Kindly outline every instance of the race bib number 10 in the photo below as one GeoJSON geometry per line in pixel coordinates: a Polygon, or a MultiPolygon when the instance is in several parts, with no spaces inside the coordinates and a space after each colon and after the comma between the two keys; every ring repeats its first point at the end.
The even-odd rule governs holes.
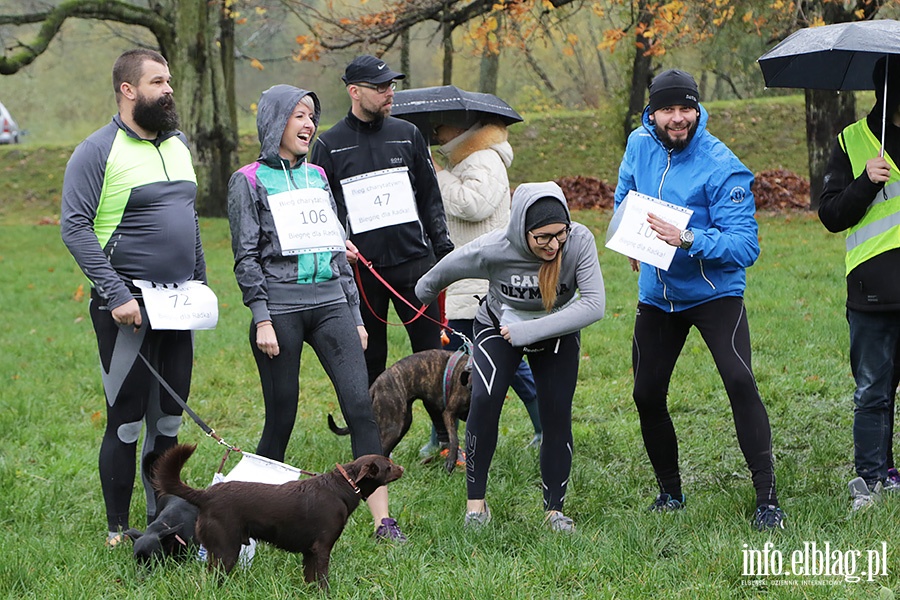
{"type": "Polygon", "coordinates": [[[398,167],[364,174],[341,180],[341,185],[352,231],[358,233],[418,220],[413,190],[410,181],[407,167],[398,167]]]}
{"type": "Polygon", "coordinates": [[[211,289],[200,281],[193,280],[178,284],[163,284],[134,279],[133,283],[141,290],[151,326],[154,330],[195,330],[214,329],[217,323],[218,315],[217,297],[211,289]]]}

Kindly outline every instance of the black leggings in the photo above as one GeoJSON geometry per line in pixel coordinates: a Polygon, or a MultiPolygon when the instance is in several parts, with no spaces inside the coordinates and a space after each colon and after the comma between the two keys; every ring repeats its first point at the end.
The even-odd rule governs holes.
{"type": "MultiPolygon", "coordinates": [[[[360,310],[368,335],[368,344],[365,354],[369,386],[385,370],[388,354],[386,321],[388,316],[389,302],[393,302],[398,318],[405,323],[414,317],[415,311],[397,297],[365,267],[360,265],[358,283],[362,297],[360,310]]],[[[421,307],[421,303],[417,298],[414,291],[417,281],[434,263],[429,259],[422,259],[391,267],[377,267],[378,274],[414,306],[421,307]]],[[[438,349],[442,347],[440,332],[441,328],[438,304],[434,302],[426,310],[424,314],[405,326],[413,353],[430,349],[438,349]]]]}
{"type": "MultiPolygon", "coordinates": [[[[149,454],[160,454],[177,443],[177,434],[181,421],[182,408],[159,384],[137,355],[141,352],[178,395],[187,402],[189,396],[193,358],[193,333],[189,331],[152,330],[146,311],[141,308],[143,325],[136,333],[132,326],[119,326],[94,291],[90,305],[90,313],[97,339],[103,385],[106,398],[107,420],[99,455],[99,473],[110,532],[129,528],[129,510],[136,472],[136,447],[143,425],[146,429],[141,455],[141,465],[149,454]]],[[[146,495],[148,523],[156,516],[156,496],[147,473],[142,470],[142,480],[146,495]]]]}
{"type": "Polygon", "coordinates": [[[299,378],[300,362],[304,341],[312,347],[334,386],[341,411],[350,432],[352,453],[354,458],[367,454],[383,454],[378,427],[374,419],[366,375],[362,368],[364,362],[361,342],[348,304],[344,302],[285,314],[272,314],[271,318],[281,352],[271,359],[256,346],[256,327],[252,322],[250,328],[250,343],[259,372],[265,404],[265,425],[256,453],[282,463],[295,422],[299,398],[299,378]]]}
{"type": "Polygon", "coordinates": [[[466,428],[467,499],[485,499],[488,470],[496,448],[501,410],[510,384],[523,355],[527,353],[536,386],[541,423],[543,427],[543,440],[540,447],[540,463],[545,510],[562,510],[571,469],[573,449],[571,410],[579,366],[580,344],[580,332],[543,341],[525,348],[511,346],[494,327],[484,325],[476,321],[474,327],[475,336],[473,353],[474,363],[472,398],[466,428]]]}
{"type": "Polygon", "coordinates": [[[643,440],[662,492],[677,496],[682,493],[678,461],[678,446],[674,427],[667,408],[667,395],[672,372],[692,326],[697,328],[712,354],[730,401],[739,445],[750,470],[758,504],[777,504],[769,421],[752,372],[749,328],[742,297],[727,297],[708,302],[684,311],[669,313],[647,304],[639,303],[634,331],[632,359],[634,375],[634,398],[639,414],[643,440]]]}

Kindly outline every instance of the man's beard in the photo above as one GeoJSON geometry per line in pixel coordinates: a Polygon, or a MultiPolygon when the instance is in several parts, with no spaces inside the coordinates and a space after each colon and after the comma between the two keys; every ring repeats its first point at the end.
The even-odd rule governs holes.
{"type": "Polygon", "coordinates": [[[178,128],[179,122],[174,100],[171,94],[165,94],[155,101],[149,101],[142,95],[138,97],[133,109],[132,117],[137,125],[146,130],[158,132],[174,130],[178,128]]]}
{"type": "Polygon", "coordinates": [[[695,120],[688,128],[688,135],[682,139],[672,139],[669,135],[660,125],[656,124],[656,131],[659,138],[666,147],[675,150],[683,150],[690,142],[696,132],[699,120],[695,120]]]}

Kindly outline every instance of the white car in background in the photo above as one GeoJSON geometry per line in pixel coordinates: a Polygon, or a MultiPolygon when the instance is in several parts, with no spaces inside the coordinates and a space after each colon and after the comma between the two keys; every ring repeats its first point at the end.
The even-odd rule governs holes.
{"type": "Polygon", "coordinates": [[[20,131],[17,124],[13,119],[9,112],[1,102],[0,105],[0,144],[14,144],[19,142],[20,131]]]}

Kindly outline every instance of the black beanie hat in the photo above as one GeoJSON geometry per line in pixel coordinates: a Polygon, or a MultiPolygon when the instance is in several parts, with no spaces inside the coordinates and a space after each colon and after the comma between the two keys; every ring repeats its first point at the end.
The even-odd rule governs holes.
{"type": "Polygon", "coordinates": [[[651,113],[663,108],[677,105],[690,107],[699,110],[699,91],[695,80],[689,73],[676,69],[671,69],[661,73],[654,78],[649,87],[649,109],[651,113]]]}
{"type": "Polygon", "coordinates": [[[525,216],[525,231],[528,232],[552,223],[561,223],[570,224],[569,216],[565,208],[558,198],[548,196],[537,199],[526,211],[525,216]]]}

